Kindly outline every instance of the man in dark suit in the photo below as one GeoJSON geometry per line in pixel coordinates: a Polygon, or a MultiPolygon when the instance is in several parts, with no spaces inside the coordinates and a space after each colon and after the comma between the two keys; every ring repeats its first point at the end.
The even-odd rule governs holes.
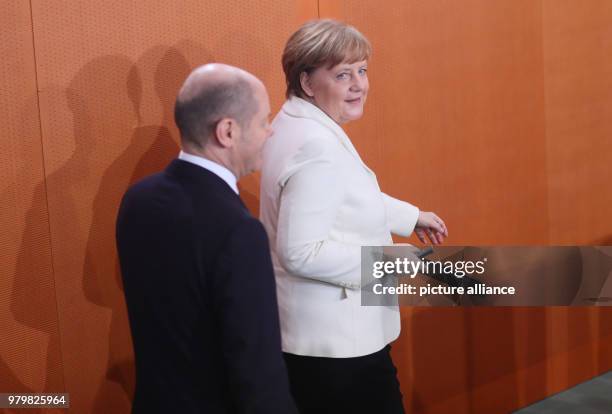
{"type": "Polygon", "coordinates": [[[175,105],[175,119],[181,134],[182,153],[164,171],[143,180],[129,189],[123,198],[117,221],[117,242],[136,360],[136,388],[133,406],[133,413],[254,413],[279,414],[296,412],[290,395],[286,371],[281,352],[275,286],[267,236],[261,223],[250,215],[238,195],[236,180],[260,168],[262,144],[273,133],[268,120],[270,111],[268,95],[262,82],[244,70],[221,64],[209,64],[199,68],[190,74],[180,91],[175,105]]]}

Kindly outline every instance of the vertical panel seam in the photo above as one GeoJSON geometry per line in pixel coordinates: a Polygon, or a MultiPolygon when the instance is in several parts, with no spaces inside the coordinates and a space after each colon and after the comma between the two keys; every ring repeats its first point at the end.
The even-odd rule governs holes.
{"type": "Polygon", "coordinates": [[[44,145],[42,123],[42,118],[40,100],[40,92],[38,74],[38,68],[35,41],[34,27],[33,10],[32,0],[29,0],[33,55],[36,92],[36,100],[38,113],[39,129],[40,143],[42,162],[44,196],[47,213],[49,241],[51,273],[53,278],[53,287],[55,299],[57,324],[57,330],[59,345],[63,390],[66,391],[66,383],[65,379],[63,349],[58,300],[58,296],[56,286],[56,276],[54,266],[54,261],[52,237],[51,226],[51,217],[48,198],[48,189],[44,145]]]}
{"type": "Polygon", "coordinates": [[[545,9],[544,0],[540,0],[540,34],[541,56],[541,71],[542,93],[542,109],[544,144],[544,160],[545,164],[544,167],[546,190],[546,200],[547,240],[547,244],[550,245],[552,239],[551,216],[550,184],[549,169],[549,154],[548,121],[547,102],[548,98],[546,82],[546,64],[545,23],[545,9]]]}

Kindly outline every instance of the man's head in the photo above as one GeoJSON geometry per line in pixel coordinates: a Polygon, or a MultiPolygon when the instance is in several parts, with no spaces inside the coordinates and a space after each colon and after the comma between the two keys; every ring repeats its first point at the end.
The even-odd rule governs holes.
{"type": "Polygon", "coordinates": [[[239,178],[261,168],[261,152],[266,139],[273,134],[269,122],[270,109],[269,100],[265,87],[261,81],[251,74],[241,69],[227,65],[214,63],[201,66],[194,70],[185,81],[178,95],[175,106],[175,121],[180,131],[183,150],[193,154],[203,156],[228,168],[239,178]]]}

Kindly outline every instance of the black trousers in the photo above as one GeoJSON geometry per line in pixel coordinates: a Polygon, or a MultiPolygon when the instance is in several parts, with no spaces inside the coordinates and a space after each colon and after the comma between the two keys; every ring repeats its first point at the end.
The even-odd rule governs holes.
{"type": "Polygon", "coordinates": [[[292,394],[301,414],[404,414],[402,398],[397,377],[397,372],[390,355],[390,345],[373,354],[351,358],[333,358],[302,356],[284,353],[292,394]]]}

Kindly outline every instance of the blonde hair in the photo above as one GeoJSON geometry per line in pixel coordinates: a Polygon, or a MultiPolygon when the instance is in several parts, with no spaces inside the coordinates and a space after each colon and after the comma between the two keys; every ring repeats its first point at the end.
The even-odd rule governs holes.
{"type": "Polygon", "coordinates": [[[302,72],[308,73],[322,66],[332,67],[342,62],[351,63],[369,59],[372,52],[370,42],[356,28],[341,22],[329,19],[310,21],[301,26],[288,40],[282,56],[282,64],[286,79],[287,88],[286,93],[287,99],[292,96],[305,97],[300,81],[300,76],[302,72]]]}

